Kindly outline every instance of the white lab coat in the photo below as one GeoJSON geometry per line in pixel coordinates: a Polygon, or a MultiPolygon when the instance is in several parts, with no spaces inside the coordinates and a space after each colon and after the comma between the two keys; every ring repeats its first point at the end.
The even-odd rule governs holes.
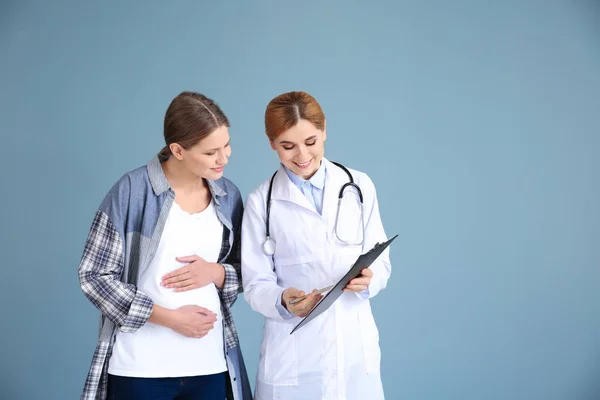
{"type": "MultiPolygon", "coordinates": [[[[387,239],[380,217],[374,185],[366,174],[350,170],[364,197],[365,240],[363,245],[347,245],[338,240],[334,232],[339,190],[349,180],[345,171],[323,158],[326,165],[326,176],[323,201],[322,215],[318,214],[299,189],[294,185],[281,166],[275,177],[271,198],[270,233],[276,244],[275,255],[269,256],[264,253],[266,204],[269,180],[250,193],[247,199],[242,228],[242,272],[245,299],[253,309],[265,317],[255,395],[256,400],[270,399],[299,400],[384,399],[380,375],[379,334],[372,315],[369,299],[385,287],[391,272],[388,249],[371,266],[374,276],[366,293],[345,293],[325,312],[290,336],[290,331],[302,318],[281,314],[276,307],[285,288],[295,287],[306,292],[336,283],[348,270],[359,255],[387,239]]],[[[360,217],[355,189],[349,188],[344,198],[344,206],[339,225],[341,234],[345,221],[353,221],[355,231],[360,217]]],[[[349,225],[345,231],[353,231],[349,225]]]]}

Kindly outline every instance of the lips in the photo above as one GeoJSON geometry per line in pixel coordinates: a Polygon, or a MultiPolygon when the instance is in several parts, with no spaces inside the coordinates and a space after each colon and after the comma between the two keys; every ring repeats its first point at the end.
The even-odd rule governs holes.
{"type": "Polygon", "coordinates": [[[302,169],[307,168],[311,165],[312,161],[312,159],[308,161],[303,163],[294,162],[294,163],[297,167],[302,168],[302,169]]]}
{"type": "Polygon", "coordinates": [[[218,173],[223,172],[224,168],[225,167],[220,167],[218,168],[212,168],[212,170],[218,173]]]}

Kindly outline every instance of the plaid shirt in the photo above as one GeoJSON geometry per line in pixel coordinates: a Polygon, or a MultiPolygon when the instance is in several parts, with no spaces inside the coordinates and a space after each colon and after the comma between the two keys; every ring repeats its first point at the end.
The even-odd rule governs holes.
{"type": "MultiPolygon", "coordinates": [[[[161,160],[155,157],[148,165],[129,172],[115,184],[102,203],[94,218],[85,246],[79,269],[80,284],[85,295],[101,312],[101,325],[99,339],[85,384],[81,399],[106,399],[108,378],[107,369],[117,330],[124,332],[134,332],[146,323],[153,309],[153,301],[136,287],[137,278],[151,260],[158,246],[164,225],[174,200],[174,192],[169,186],[160,164],[161,160]]],[[[224,286],[219,290],[224,324],[226,356],[233,393],[229,397],[233,399],[251,399],[250,389],[231,312],[231,308],[241,290],[240,251],[240,235],[243,207],[239,190],[228,180],[222,178],[216,181],[207,181],[217,209],[217,215],[224,227],[219,262],[225,268],[224,286]]]]}

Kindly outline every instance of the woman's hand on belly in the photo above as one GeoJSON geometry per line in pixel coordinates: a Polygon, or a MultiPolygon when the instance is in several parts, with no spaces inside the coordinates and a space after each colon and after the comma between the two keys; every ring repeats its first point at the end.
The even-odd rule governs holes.
{"type": "Polygon", "coordinates": [[[184,336],[192,338],[203,338],[210,330],[214,328],[214,324],[216,320],[216,314],[203,307],[191,305],[187,305],[174,310],[173,309],[172,322],[169,327],[174,331],[184,336]]]}
{"type": "Polygon", "coordinates": [[[176,257],[177,261],[188,264],[163,276],[161,282],[161,286],[168,288],[174,288],[176,292],[182,292],[204,287],[213,282],[218,288],[222,287],[225,273],[223,266],[217,263],[212,263],[208,262],[196,255],[182,257],[176,257]]]}
{"type": "Polygon", "coordinates": [[[188,305],[175,309],[170,309],[154,304],[152,312],[148,320],[148,322],[168,328],[184,336],[192,338],[200,338],[206,335],[214,326],[217,316],[215,313],[203,307],[192,305],[188,305]]]}

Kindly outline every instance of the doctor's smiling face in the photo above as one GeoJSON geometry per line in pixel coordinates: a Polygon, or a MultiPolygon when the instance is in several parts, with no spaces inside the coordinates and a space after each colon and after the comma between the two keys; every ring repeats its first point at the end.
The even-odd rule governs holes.
{"type": "Polygon", "coordinates": [[[278,135],[275,139],[271,140],[271,146],[278,154],[280,161],[290,170],[295,174],[305,179],[310,179],[316,172],[320,166],[324,153],[324,143],[326,139],[326,131],[316,128],[312,123],[305,119],[300,119],[295,125],[278,135]]]}
{"type": "Polygon", "coordinates": [[[295,174],[305,179],[311,178],[319,168],[324,154],[324,143],[326,139],[326,126],[324,113],[316,99],[306,92],[296,91],[281,94],[270,101],[265,112],[265,132],[270,141],[271,147],[278,153],[281,163],[295,174]]]}

